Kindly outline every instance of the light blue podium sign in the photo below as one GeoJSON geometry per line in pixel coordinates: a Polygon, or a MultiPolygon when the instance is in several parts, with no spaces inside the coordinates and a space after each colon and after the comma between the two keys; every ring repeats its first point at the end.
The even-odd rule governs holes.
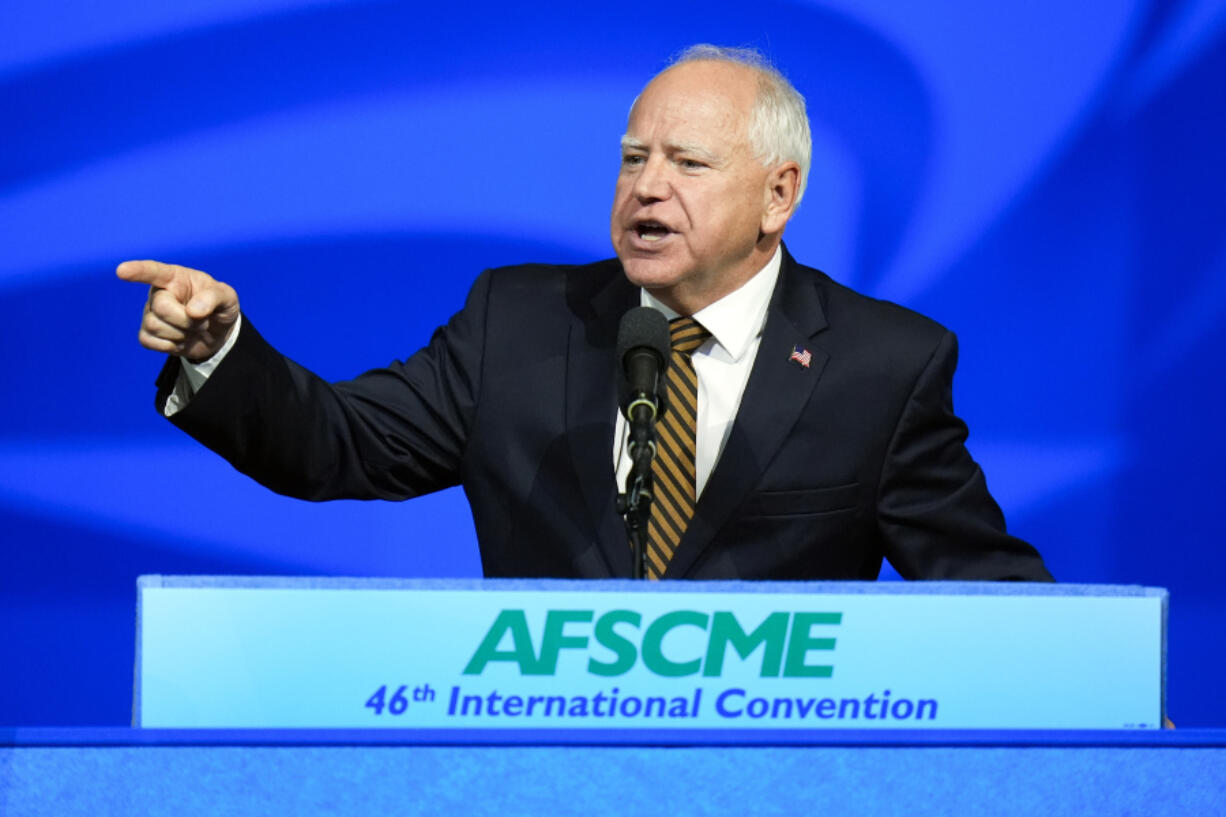
{"type": "Polygon", "coordinates": [[[148,728],[387,728],[438,730],[584,730],[622,734],[639,730],[1021,729],[1159,729],[1163,716],[1166,591],[1154,588],[976,583],[733,583],[309,579],[145,576],[139,582],[135,725],[148,728]]]}

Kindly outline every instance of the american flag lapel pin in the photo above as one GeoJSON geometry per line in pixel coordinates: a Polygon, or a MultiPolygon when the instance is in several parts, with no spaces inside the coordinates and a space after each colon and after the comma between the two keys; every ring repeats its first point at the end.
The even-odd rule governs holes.
{"type": "Polygon", "coordinates": [[[788,360],[796,362],[805,369],[809,368],[812,360],[812,354],[806,349],[799,345],[794,345],[788,360]]]}

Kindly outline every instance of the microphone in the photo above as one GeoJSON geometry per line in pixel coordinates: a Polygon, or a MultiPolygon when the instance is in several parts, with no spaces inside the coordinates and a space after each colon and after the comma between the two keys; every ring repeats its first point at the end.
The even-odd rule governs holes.
{"type": "Polygon", "coordinates": [[[671,355],[671,338],[667,319],[659,311],[649,307],[640,306],[627,311],[620,322],[617,343],[617,355],[622,367],[620,406],[623,414],[631,425],[630,456],[637,461],[646,452],[639,448],[643,443],[652,444],[652,424],[664,411],[664,377],[671,355]]]}
{"type": "Polygon", "coordinates": [[[629,425],[628,450],[632,466],[626,480],[625,491],[617,497],[617,509],[623,516],[632,549],[632,577],[642,580],[646,575],[647,534],[652,505],[652,461],[655,455],[655,421],[664,411],[665,376],[671,355],[671,337],[667,319],[658,310],[640,306],[626,312],[620,322],[617,343],[617,356],[621,369],[619,406],[629,425]]]}

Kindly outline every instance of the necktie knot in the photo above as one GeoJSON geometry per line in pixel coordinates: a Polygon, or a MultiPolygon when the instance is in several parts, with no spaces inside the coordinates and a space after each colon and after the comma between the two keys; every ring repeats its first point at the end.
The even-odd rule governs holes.
{"type": "Polygon", "coordinates": [[[672,351],[684,354],[690,354],[705,342],[711,335],[702,325],[691,317],[678,317],[669,322],[672,351]]]}

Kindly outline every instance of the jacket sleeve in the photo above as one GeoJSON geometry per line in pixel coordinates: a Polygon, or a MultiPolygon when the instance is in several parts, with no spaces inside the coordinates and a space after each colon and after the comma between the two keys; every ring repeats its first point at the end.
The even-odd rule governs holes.
{"type": "MultiPolygon", "coordinates": [[[[476,281],[464,308],[435,333],[428,345],[406,360],[367,372],[352,380],[330,384],[277,352],[258,332],[246,316],[237,343],[186,407],[169,418],[174,424],[230,462],[238,470],[278,493],[310,500],[345,498],[403,499],[459,484],[462,459],[480,389],[482,351],[490,275],[484,274],[476,281]]],[[[172,358],[159,376],[157,404],[160,411],[178,375],[178,359],[172,358]]]]}
{"type": "Polygon", "coordinates": [[[1036,549],[1007,533],[1002,511],[989,493],[983,472],[966,449],[967,427],[953,412],[952,385],[957,359],[957,343],[954,334],[945,332],[915,383],[901,413],[887,449],[877,499],[879,524],[887,557],[905,579],[1053,581],[1036,549]]]}

